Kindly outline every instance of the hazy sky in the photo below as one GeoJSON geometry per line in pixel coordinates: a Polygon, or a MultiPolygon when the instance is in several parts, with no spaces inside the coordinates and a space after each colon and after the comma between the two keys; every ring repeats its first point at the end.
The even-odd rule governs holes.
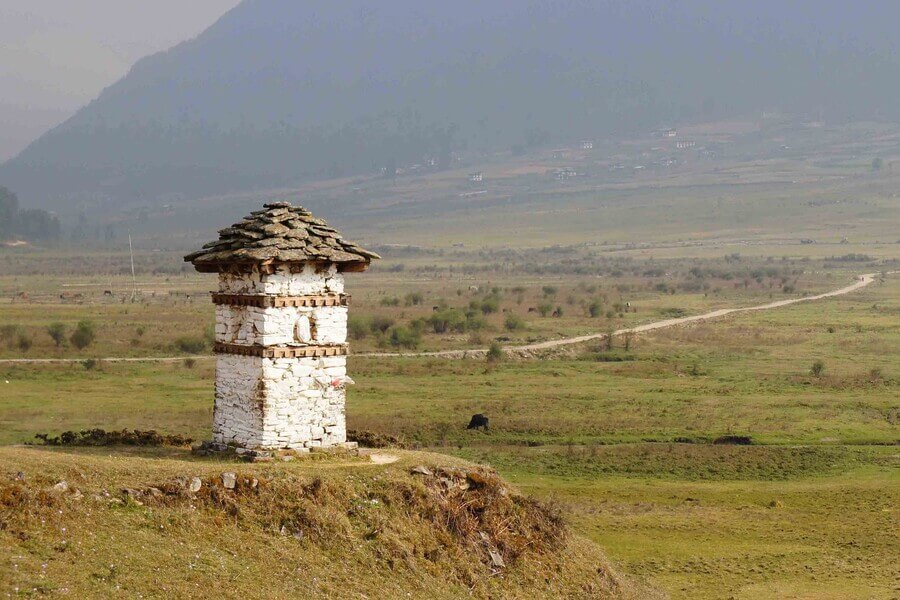
{"type": "Polygon", "coordinates": [[[102,89],[124,75],[133,63],[143,56],[165,49],[197,35],[240,0],[0,0],[0,162],[10,157],[45,130],[59,123],[78,108],[97,96],[102,89]]]}

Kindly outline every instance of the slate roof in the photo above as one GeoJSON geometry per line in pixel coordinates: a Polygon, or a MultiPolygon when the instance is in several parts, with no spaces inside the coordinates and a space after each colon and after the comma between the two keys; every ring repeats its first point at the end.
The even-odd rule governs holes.
{"type": "Polygon", "coordinates": [[[380,256],[342,238],[340,234],[323,220],[315,217],[301,206],[292,206],[288,201],[265,204],[262,210],[254,211],[242,221],[219,231],[219,239],[205,244],[202,249],[185,256],[184,261],[193,263],[199,271],[216,271],[220,265],[242,263],[282,263],[325,262],[336,263],[340,266],[364,267],[380,256]]]}

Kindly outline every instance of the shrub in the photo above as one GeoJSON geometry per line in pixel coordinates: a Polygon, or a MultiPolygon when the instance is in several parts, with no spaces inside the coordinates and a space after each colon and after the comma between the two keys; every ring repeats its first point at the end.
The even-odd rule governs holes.
{"type": "Polygon", "coordinates": [[[91,358],[85,360],[81,363],[84,369],[89,371],[94,369],[99,366],[99,361],[95,359],[91,358]]]}
{"type": "Polygon", "coordinates": [[[487,362],[494,363],[502,361],[505,356],[502,346],[498,342],[494,341],[491,344],[487,352],[486,357],[487,362]]]}
{"type": "Polygon", "coordinates": [[[136,334],[138,337],[142,337],[144,335],[145,331],[144,327],[139,326],[139,327],[136,328],[136,334]]]}
{"type": "Polygon", "coordinates": [[[143,446],[159,446],[163,445],[182,446],[190,445],[193,439],[177,434],[173,435],[161,434],[153,430],[144,431],[136,430],[106,431],[102,429],[93,429],[77,431],[66,431],[55,438],[46,433],[36,434],[35,437],[41,444],[51,446],[105,446],[120,445],[143,446]]]}
{"type": "Polygon", "coordinates": [[[588,312],[591,318],[595,318],[599,317],[602,313],[602,305],[599,301],[595,300],[596,301],[591,302],[588,308],[588,312]]]}
{"type": "Polygon", "coordinates": [[[509,331],[513,331],[523,329],[526,327],[525,321],[519,316],[513,313],[508,313],[505,318],[504,325],[505,329],[509,331]]]}
{"type": "Polygon", "coordinates": [[[380,300],[379,305],[392,307],[399,306],[400,302],[399,298],[395,297],[385,297],[380,300]]]}
{"type": "Polygon", "coordinates": [[[54,342],[56,347],[59,348],[65,340],[66,330],[65,324],[56,321],[47,327],[47,332],[54,342]]]}
{"type": "Polygon", "coordinates": [[[713,440],[713,444],[720,445],[752,445],[752,439],[750,436],[736,435],[723,435],[713,440]]]}
{"type": "Polygon", "coordinates": [[[499,297],[495,296],[490,296],[481,301],[480,308],[482,313],[486,315],[498,312],[500,303],[499,297]]]}
{"type": "Polygon", "coordinates": [[[206,349],[207,343],[205,339],[187,336],[183,336],[175,340],[175,346],[179,351],[187,353],[199,353],[206,349]]]}
{"type": "Polygon", "coordinates": [[[348,334],[351,339],[356,340],[364,339],[372,329],[372,323],[363,317],[355,315],[351,315],[348,319],[348,334]]]}
{"type": "Polygon", "coordinates": [[[428,325],[431,327],[434,333],[441,334],[451,331],[461,332],[465,331],[467,325],[466,318],[461,312],[456,309],[445,309],[431,315],[427,320],[428,325]]]}
{"type": "Polygon", "coordinates": [[[395,324],[395,320],[392,317],[377,315],[371,319],[371,330],[375,333],[385,333],[395,324]]]}
{"type": "Polygon", "coordinates": [[[420,292],[417,291],[406,294],[404,301],[405,306],[417,306],[423,304],[424,300],[424,295],[420,292]]]}
{"type": "Polygon", "coordinates": [[[95,329],[93,323],[89,321],[80,321],[77,325],[74,331],[70,337],[70,343],[79,350],[86,348],[94,342],[96,335],[95,329]]]}
{"type": "Polygon", "coordinates": [[[542,317],[546,317],[552,312],[553,308],[551,302],[542,302],[538,304],[537,309],[539,313],[542,317]]]}
{"type": "Polygon", "coordinates": [[[821,360],[815,360],[810,369],[810,374],[816,377],[820,377],[823,374],[825,369],[825,363],[821,360]]]}
{"type": "Polygon", "coordinates": [[[557,287],[551,286],[543,286],[542,291],[545,296],[551,296],[555,295],[558,291],[557,287]]]}
{"type": "Polygon", "coordinates": [[[401,325],[392,328],[388,339],[390,344],[394,347],[409,349],[414,349],[418,347],[421,342],[421,333],[415,329],[405,327],[401,325]]]}
{"type": "Polygon", "coordinates": [[[188,358],[184,359],[183,363],[184,367],[188,369],[192,369],[194,368],[196,364],[196,360],[193,358],[188,358]]]}
{"type": "Polygon", "coordinates": [[[28,352],[32,346],[33,342],[31,337],[24,333],[22,333],[18,336],[16,344],[20,351],[24,352],[28,352]]]}
{"type": "Polygon", "coordinates": [[[470,331],[480,330],[487,327],[487,321],[482,317],[475,312],[471,311],[466,313],[466,329],[470,331]]]}

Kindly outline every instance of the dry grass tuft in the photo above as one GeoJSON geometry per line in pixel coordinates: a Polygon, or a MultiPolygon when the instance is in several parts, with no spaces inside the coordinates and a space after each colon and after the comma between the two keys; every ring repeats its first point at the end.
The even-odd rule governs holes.
{"type": "Polygon", "coordinates": [[[347,441],[356,442],[361,446],[365,448],[409,448],[410,446],[401,437],[369,430],[351,430],[347,430],[347,441]]]}

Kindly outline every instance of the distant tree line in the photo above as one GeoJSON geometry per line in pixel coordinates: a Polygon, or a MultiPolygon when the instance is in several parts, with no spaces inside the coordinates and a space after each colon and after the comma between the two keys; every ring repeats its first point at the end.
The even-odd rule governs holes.
{"type": "Polygon", "coordinates": [[[38,241],[58,241],[61,235],[61,229],[59,219],[45,210],[39,209],[20,210],[18,197],[6,187],[0,186],[0,240],[19,239],[38,241]]]}

